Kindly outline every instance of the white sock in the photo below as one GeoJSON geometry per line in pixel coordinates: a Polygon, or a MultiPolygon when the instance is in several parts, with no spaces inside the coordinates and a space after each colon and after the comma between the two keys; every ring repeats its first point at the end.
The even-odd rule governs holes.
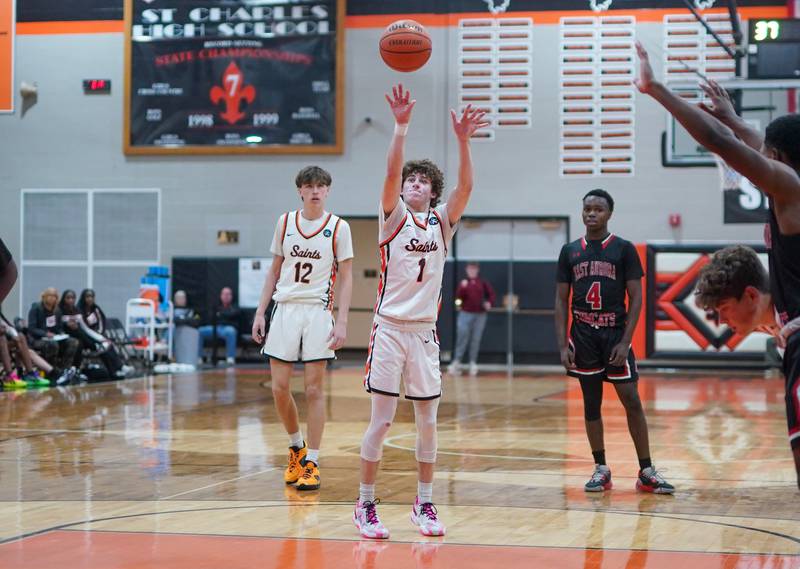
{"type": "Polygon", "coordinates": [[[290,446],[301,448],[303,447],[303,440],[302,433],[303,432],[299,431],[295,433],[289,434],[290,440],[290,446]]]}
{"type": "Polygon", "coordinates": [[[420,504],[428,503],[432,502],[433,483],[426,483],[418,481],[418,498],[420,504]]]}
{"type": "Polygon", "coordinates": [[[366,502],[373,502],[375,499],[375,484],[366,484],[360,483],[359,488],[359,499],[362,504],[366,502]]]}
{"type": "Polygon", "coordinates": [[[307,449],[306,460],[306,461],[310,461],[315,463],[318,467],[319,465],[319,449],[307,449]]]}

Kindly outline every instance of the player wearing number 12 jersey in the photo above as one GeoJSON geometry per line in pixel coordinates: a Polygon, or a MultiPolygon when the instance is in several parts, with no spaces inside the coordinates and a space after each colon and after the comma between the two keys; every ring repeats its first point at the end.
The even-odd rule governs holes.
{"type": "Polygon", "coordinates": [[[276,409],[290,438],[289,459],[284,479],[287,484],[296,484],[297,490],[315,490],[320,487],[319,452],[325,421],[325,410],[322,385],[327,362],[335,357],[334,351],[344,344],[352,290],[352,266],[353,250],[350,230],[347,222],[325,210],[325,202],[330,190],[331,175],[321,168],[311,165],[297,173],[296,184],[303,208],[280,215],[274,234],[271,247],[273,262],[267,274],[251,332],[257,343],[265,342],[263,352],[270,360],[272,390],[276,409]],[[305,391],[307,404],[308,446],[304,441],[300,429],[297,408],[289,387],[293,364],[302,361],[305,369],[305,391]],[[333,318],[334,293],[338,273],[341,278],[338,318],[333,318]],[[275,302],[270,317],[269,335],[265,334],[265,313],[271,299],[275,302]]]}
{"type": "Polygon", "coordinates": [[[586,430],[595,464],[595,471],[585,486],[586,491],[599,492],[612,488],[611,472],[606,462],[601,411],[604,381],[612,383],[626,411],[628,425],[639,460],[640,469],[636,484],[636,489],[656,493],[674,493],[674,488],[654,469],[650,457],[648,427],[637,389],[638,374],[631,343],[642,304],[642,267],[635,247],[629,242],[609,232],[608,225],[614,206],[613,198],[603,190],[592,190],[584,197],[582,215],[587,235],[562,247],[557,268],[556,327],[562,362],[568,374],[579,379],[583,395],[586,430]],[[572,290],[572,324],[567,335],[567,311],[572,290]],[[626,293],[629,299],[629,310],[626,310],[626,293]]]}

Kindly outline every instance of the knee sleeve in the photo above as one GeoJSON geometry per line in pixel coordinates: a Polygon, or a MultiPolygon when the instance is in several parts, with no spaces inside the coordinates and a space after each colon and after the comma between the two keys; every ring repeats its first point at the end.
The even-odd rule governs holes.
{"type": "Polygon", "coordinates": [[[438,440],[437,435],[437,421],[438,407],[440,399],[436,399],[424,401],[414,401],[415,421],[417,430],[416,445],[416,460],[420,462],[433,463],[436,461],[438,440]]]}
{"type": "Polygon", "coordinates": [[[602,418],[601,411],[603,388],[603,381],[599,378],[580,378],[580,383],[582,391],[584,403],[584,416],[586,421],[595,421],[602,418]]]}
{"type": "Polygon", "coordinates": [[[382,456],[382,447],[384,439],[392,423],[396,410],[398,398],[379,394],[373,394],[371,400],[371,419],[362,441],[360,457],[371,462],[377,462],[381,460],[382,456]]]}

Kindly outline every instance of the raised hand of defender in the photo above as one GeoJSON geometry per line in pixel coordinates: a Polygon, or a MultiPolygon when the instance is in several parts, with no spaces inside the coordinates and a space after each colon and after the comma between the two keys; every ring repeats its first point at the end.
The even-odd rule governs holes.
{"type": "Polygon", "coordinates": [[[474,133],[479,129],[489,125],[488,121],[483,120],[486,114],[486,111],[474,109],[471,105],[467,105],[458,120],[456,112],[452,109],[450,110],[453,127],[454,132],[458,139],[464,141],[469,140],[474,133]]]}
{"type": "Polygon", "coordinates": [[[392,96],[385,95],[386,99],[389,104],[397,124],[408,124],[411,117],[411,113],[417,100],[410,100],[410,91],[404,90],[402,84],[392,87],[392,96]]]}
{"type": "Polygon", "coordinates": [[[640,92],[648,94],[655,82],[655,78],[652,67],[649,60],[649,56],[643,45],[639,41],[635,41],[636,49],[639,60],[639,76],[634,80],[634,84],[640,92]]]}
{"type": "Polygon", "coordinates": [[[609,362],[612,366],[619,367],[624,365],[629,353],[630,345],[626,343],[622,342],[615,345],[612,350],[610,356],[609,362]]]}
{"type": "Polygon", "coordinates": [[[710,105],[704,102],[699,103],[699,107],[724,123],[737,117],[733,103],[727,91],[719,85],[716,81],[710,79],[705,83],[700,83],[700,87],[704,92],[710,101],[710,105]]]}

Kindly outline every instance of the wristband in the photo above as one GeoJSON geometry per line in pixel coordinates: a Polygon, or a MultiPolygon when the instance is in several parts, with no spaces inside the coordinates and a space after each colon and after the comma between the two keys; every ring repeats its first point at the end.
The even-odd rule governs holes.
{"type": "Polygon", "coordinates": [[[406,136],[408,129],[408,123],[403,124],[397,123],[395,123],[394,132],[395,135],[402,136],[406,136]]]}

